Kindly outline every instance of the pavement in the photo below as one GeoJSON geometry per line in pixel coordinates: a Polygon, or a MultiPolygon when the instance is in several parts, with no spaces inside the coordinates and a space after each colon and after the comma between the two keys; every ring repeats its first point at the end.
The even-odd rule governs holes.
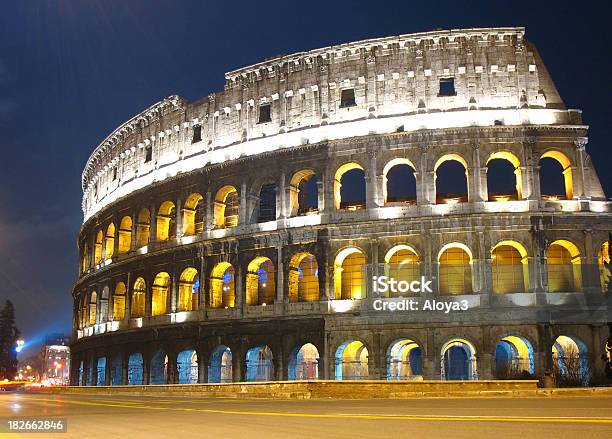
{"type": "Polygon", "coordinates": [[[353,438],[523,438],[612,438],[612,396],[585,396],[514,398],[436,398],[345,400],[234,399],[155,396],[146,397],[64,394],[42,394],[2,392],[0,396],[0,438],[22,437],[21,433],[12,435],[7,428],[7,420],[39,418],[63,419],[67,427],[67,433],[28,434],[23,437],[131,438],[179,438],[188,437],[217,438],[353,438]]]}

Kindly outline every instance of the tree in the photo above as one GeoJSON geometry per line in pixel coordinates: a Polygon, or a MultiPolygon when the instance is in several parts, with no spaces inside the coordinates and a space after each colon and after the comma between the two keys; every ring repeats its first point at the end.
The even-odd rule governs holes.
{"type": "Polygon", "coordinates": [[[18,337],[20,336],[20,332],[17,328],[15,322],[15,309],[13,304],[8,299],[0,313],[0,379],[5,379],[13,380],[17,372],[17,353],[15,349],[18,337]]]}

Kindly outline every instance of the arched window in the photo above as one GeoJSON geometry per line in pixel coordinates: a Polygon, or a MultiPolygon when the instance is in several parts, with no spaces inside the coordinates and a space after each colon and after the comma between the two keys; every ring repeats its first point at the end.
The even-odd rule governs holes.
{"type": "Polygon", "coordinates": [[[189,196],[185,202],[183,213],[183,235],[186,236],[201,235],[203,232],[205,216],[205,212],[203,196],[197,192],[189,196]]]}
{"type": "Polygon", "coordinates": [[[478,380],[476,356],[476,351],[474,347],[469,341],[461,339],[453,339],[443,345],[441,351],[441,374],[443,380],[478,380]]]}
{"type": "Polygon", "coordinates": [[[535,370],[534,365],[534,351],[530,342],[523,337],[517,336],[507,336],[499,341],[496,346],[495,355],[495,367],[497,379],[532,379],[535,370]]]}
{"type": "Polygon", "coordinates": [[[215,226],[218,228],[228,228],[237,226],[238,222],[239,208],[239,199],[237,190],[232,186],[223,186],[217,193],[215,199],[214,212],[215,226]]]}
{"type": "Polygon", "coordinates": [[[125,307],[126,285],[122,282],[117,282],[113,296],[113,320],[118,321],[123,320],[125,316],[125,307]]]}
{"type": "Polygon", "coordinates": [[[122,357],[120,354],[114,356],[111,361],[110,372],[110,385],[113,386],[122,385],[122,357]]]}
{"type": "Polygon", "coordinates": [[[88,298],[86,294],[84,294],[81,296],[79,308],[80,314],[80,329],[82,329],[87,325],[88,321],[88,298]]]}
{"type": "Polygon", "coordinates": [[[132,218],[129,216],[124,216],[120,222],[119,235],[119,253],[124,254],[129,252],[131,248],[132,228],[132,218]]]}
{"type": "Polygon", "coordinates": [[[472,283],[471,254],[468,248],[462,244],[454,243],[443,247],[438,256],[439,270],[439,290],[440,294],[467,294],[472,293],[472,283]]]}
{"type": "Polygon", "coordinates": [[[564,198],[569,200],[573,198],[573,185],[571,164],[567,156],[559,151],[551,150],[544,153],[540,159],[540,182],[542,198],[546,200],[555,200],[564,198]]]}
{"type": "Polygon", "coordinates": [[[339,346],[335,354],[335,380],[361,380],[369,378],[368,355],[368,350],[364,344],[360,341],[352,340],[354,341],[348,341],[339,346]]]}
{"type": "Polygon", "coordinates": [[[103,253],[102,254],[103,246],[103,240],[104,238],[102,230],[99,230],[97,233],[95,242],[94,253],[94,264],[98,264],[102,261],[103,253]]]}
{"type": "Polygon", "coordinates": [[[157,241],[166,241],[174,239],[176,236],[176,212],[174,203],[170,201],[165,201],[159,208],[157,216],[157,241]]]}
{"type": "Polygon", "coordinates": [[[246,301],[247,305],[263,305],[274,304],[276,292],[275,273],[274,265],[270,259],[265,257],[259,256],[249,263],[246,284],[246,301]]]}
{"type": "Polygon", "coordinates": [[[547,258],[548,292],[578,292],[581,288],[581,261],[580,252],[576,245],[566,240],[556,240],[547,248],[547,258]]]}
{"type": "Polygon", "coordinates": [[[170,275],[165,272],[160,272],[155,277],[152,288],[152,316],[162,315],[167,313],[168,305],[170,282],[170,275]]]}
{"type": "Polygon", "coordinates": [[[413,164],[407,159],[398,158],[391,161],[386,165],[383,171],[384,179],[383,191],[385,205],[394,203],[411,204],[416,204],[416,185],[415,168],[413,164]]]}
{"type": "Polygon", "coordinates": [[[355,210],[365,208],[366,200],[365,201],[366,192],[365,173],[363,167],[356,163],[352,162],[340,166],[336,172],[334,180],[334,201],[336,209],[347,210],[355,210]]]}
{"type": "Polygon", "coordinates": [[[611,262],[609,241],[605,241],[600,247],[598,254],[598,264],[599,268],[600,278],[601,291],[605,293],[609,291],[610,286],[611,274],[610,262],[611,262]]]}
{"type": "Polygon", "coordinates": [[[182,272],[179,283],[179,296],[178,311],[193,311],[198,309],[199,299],[199,284],[198,273],[195,268],[189,267],[182,272]]]}
{"type": "Polygon", "coordinates": [[[128,359],[128,385],[140,385],[144,384],[143,379],[144,373],[143,375],[144,363],[142,354],[137,352],[130,355],[128,359]]]}
{"type": "Polygon", "coordinates": [[[259,195],[259,200],[257,222],[261,223],[262,222],[272,221],[276,219],[276,191],[277,193],[276,185],[272,183],[273,184],[266,184],[262,185],[259,195]]]}
{"type": "Polygon", "coordinates": [[[319,300],[319,289],[318,266],[315,256],[309,253],[296,253],[291,259],[289,269],[289,274],[288,297],[290,302],[309,302],[319,300]]]}
{"type": "Polygon", "coordinates": [[[139,211],[137,222],[137,227],[136,231],[137,235],[137,240],[136,247],[139,248],[146,246],[149,242],[150,232],[150,213],[148,209],[144,208],[139,211]]]}
{"type": "Polygon", "coordinates": [[[291,216],[304,215],[318,211],[318,195],[317,178],[313,170],[303,170],[295,173],[292,178],[290,184],[290,196],[291,216]]]}
{"type": "Polygon", "coordinates": [[[268,381],[272,381],[274,376],[273,359],[272,351],[267,345],[250,348],[247,352],[245,368],[246,370],[246,382],[268,381]]]}
{"type": "MultiPolygon", "coordinates": [[[[413,248],[404,244],[396,246],[389,250],[385,256],[385,276],[392,278],[399,282],[404,281],[409,283],[420,279],[420,261],[418,256],[413,248]]],[[[404,293],[388,290],[388,297],[395,297],[408,295],[411,293],[404,293]]]]}
{"type": "Polygon", "coordinates": [[[151,359],[149,371],[150,371],[149,384],[166,384],[168,381],[168,357],[164,351],[160,350],[155,353],[151,359]]]}
{"type": "Polygon", "coordinates": [[[198,384],[198,359],[196,351],[192,349],[188,349],[180,352],[177,357],[178,384],[198,384]]]}
{"type": "Polygon", "coordinates": [[[93,385],[100,386],[104,386],[106,381],[106,357],[98,357],[96,364],[96,383],[93,385]]]}
{"type": "Polygon", "coordinates": [[[99,308],[98,309],[99,315],[98,319],[100,323],[106,322],[108,318],[109,306],[109,302],[110,290],[108,286],[105,286],[102,291],[99,308]]]}
{"type": "Polygon", "coordinates": [[[97,312],[97,295],[95,291],[91,293],[90,294],[88,304],[89,309],[88,324],[90,325],[94,325],[96,324],[97,312]]]}
{"type": "Polygon", "coordinates": [[[89,266],[90,249],[88,244],[85,242],[83,245],[82,253],[81,266],[81,272],[82,274],[86,272],[89,266]]]}
{"type": "Polygon", "coordinates": [[[337,255],[334,266],[334,277],[335,299],[365,299],[365,288],[363,280],[363,269],[365,262],[365,256],[358,248],[346,248],[337,255]]]}
{"type": "Polygon", "coordinates": [[[104,254],[104,259],[106,260],[111,259],[114,253],[115,233],[115,226],[112,222],[108,227],[106,233],[105,239],[104,254]]]}
{"type": "Polygon", "coordinates": [[[288,367],[288,380],[315,380],[319,379],[319,352],[315,345],[306,342],[305,344],[299,345],[293,348],[290,355],[288,367]]]}
{"type": "Polygon", "coordinates": [[[145,313],[146,284],[145,280],[141,277],[138,277],[134,283],[133,288],[131,302],[131,313],[130,317],[135,318],[144,317],[145,313]]]}
{"type": "Polygon", "coordinates": [[[209,306],[212,308],[233,308],[235,303],[235,272],[233,266],[228,262],[220,262],[212,269],[210,277],[210,302],[209,306]]]}
{"type": "Polygon", "coordinates": [[[210,358],[208,373],[208,383],[228,383],[233,381],[232,360],[232,353],[230,348],[224,345],[219,345],[214,350],[210,358]]]}
{"type": "Polygon", "coordinates": [[[513,153],[506,151],[499,151],[490,155],[487,161],[487,181],[488,197],[489,201],[505,201],[518,200],[522,199],[522,178],[519,158],[513,153]]]}
{"type": "Polygon", "coordinates": [[[512,241],[502,241],[495,246],[492,251],[492,261],[493,291],[496,293],[518,293],[527,291],[529,285],[527,252],[524,247],[519,243],[512,241]]]}
{"type": "Polygon", "coordinates": [[[410,379],[416,376],[420,376],[423,374],[422,367],[422,354],[421,349],[415,341],[408,339],[400,339],[391,344],[387,351],[387,380],[403,380],[410,379]]]}
{"type": "Polygon", "coordinates": [[[591,359],[584,342],[576,337],[563,335],[559,335],[555,341],[552,348],[553,364],[553,372],[556,378],[557,385],[561,387],[565,387],[588,386],[590,381],[589,363],[591,359]]]}
{"type": "Polygon", "coordinates": [[[434,168],[434,177],[436,193],[436,204],[452,204],[468,201],[469,186],[468,181],[468,167],[467,163],[463,157],[455,153],[451,153],[443,156],[438,160],[434,168]]]}

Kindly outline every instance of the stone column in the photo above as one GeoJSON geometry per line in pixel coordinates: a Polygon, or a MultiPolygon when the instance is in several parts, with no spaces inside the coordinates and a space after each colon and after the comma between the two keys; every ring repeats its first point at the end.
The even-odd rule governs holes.
{"type": "Polygon", "coordinates": [[[242,181],[239,197],[240,197],[239,214],[239,218],[238,225],[242,226],[249,223],[249,219],[247,217],[247,188],[246,181],[242,181]]]}
{"type": "Polygon", "coordinates": [[[184,231],[183,227],[184,219],[184,214],[183,203],[180,197],[176,199],[175,210],[175,217],[176,215],[175,223],[175,240],[178,242],[183,235],[184,237],[184,231]]]}
{"type": "MultiPolygon", "coordinates": [[[[325,183],[323,179],[317,176],[318,180],[316,183],[317,187],[317,196],[318,212],[323,213],[329,204],[326,202],[325,191],[325,183]]],[[[333,206],[333,202],[332,200],[331,206],[333,206]]],[[[320,177],[325,177],[324,175],[320,177]]]]}
{"type": "Polygon", "coordinates": [[[105,365],[105,381],[104,385],[106,386],[110,386],[111,384],[111,369],[113,357],[107,353],[105,365]]]}
{"type": "Polygon", "coordinates": [[[368,150],[369,164],[365,171],[366,187],[366,208],[371,209],[379,207],[381,204],[379,198],[379,193],[380,189],[377,184],[377,163],[376,152],[374,149],[368,150]]]}
{"type": "Polygon", "coordinates": [[[137,244],[138,224],[138,212],[132,212],[132,222],[131,235],[130,252],[134,252],[137,248],[137,244]]]}
{"type": "Polygon", "coordinates": [[[149,240],[149,244],[150,244],[157,241],[157,210],[155,204],[153,204],[150,208],[150,219],[149,240]]]}
{"type": "Polygon", "coordinates": [[[281,243],[276,247],[277,255],[276,280],[276,289],[275,310],[275,314],[284,314],[284,304],[285,300],[284,293],[285,292],[284,285],[284,275],[283,252],[283,244],[281,243]]]}
{"type": "Polygon", "coordinates": [[[129,354],[126,352],[122,352],[121,355],[122,360],[121,363],[121,384],[124,385],[128,385],[128,368],[129,354]]]}
{"type": "Polygon", "coordinates": [[[278,219],[283,219],[291,216],[290,207],[287,201],[287,189],[286,176],[283,170],[280,175],[279,182],[279,189],[277,192],[276,215],[274,216],[278,219]]]}
{"type": "Polygon", "coordinates": [[[214,202],[211,191],[210,190],[206,192],[206,203],[205,207],[206,211],[205,216],[206,216],[205,220],[204,235],[215,227],[215,221],[213,212],[214,202]]]}
{"type": "Polygon", "coordinates": [[[382,370],[383,372],[382,363],[382,359],[386,357],[383,353],[381,356],[381,350],[385,348],[381,348],[381,335],[379,331],[377,331],[372,334],[372,343],[371,350],[368,351],[368,359],[369,379],[374,379],[376,380],[383,379],[382,370]]]}
{"type": "Polygon", "coordinates": [[[173,313],[178,311],[179,304],[178,289],[179,281],[178,277],[179,275],[177,271],[176,267],[173,267],[171,271],[170,286],[170,294],[168,298],[168,301],[166,309],[173,313]]]}
{"type": "Polygon", "coordinates": [[[589,199],[586,195],[586,181],[584,159],[585,149],[588,139],[584,137],[575,140],[574,142],[576,149],[576,154],[577,162],[575,167],[577,172],[573,175],[578,177],[576,178],[572,178],[573,190],[573,197],[583,200],[589,199]]]}
{"type": "Polygon", "coordinates": [[[178,384],[178,373],[177,356],[176,352],[168,352],[167,375],[167,384],[178,384]]]}
{"type": "Polygon", "coordinates": [[[152,292],[153,294],[152,284],[154,280],[152,276],[148,276],[148,278],[146,281],[146,286],[145,309],[145,317],[150,317],[152,314],[152,292]]]}
{"type": "Polygon", "coordinates": [[[244,379],[244,374],[243,367],[244,369],[243,349],[241,345],[237,345],[232,352],[232,368],[233,382],[242,382],[244,379]]]}

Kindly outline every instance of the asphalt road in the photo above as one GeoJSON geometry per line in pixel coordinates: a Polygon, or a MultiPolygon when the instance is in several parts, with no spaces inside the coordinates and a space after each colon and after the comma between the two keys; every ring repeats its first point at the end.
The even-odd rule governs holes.
{"type": "Polygon", "coordinates": [[[0,395],[0,437],[21,437],[16,434],[7,434],[7,419],[25,419],[35,417],[63,418],[67,420],[67,433],[24,435],[26,439],[31,437],[130,438],[179,438],[183,437],[226,438],[389,438],[527,438],[612,438],[612,397],[497,398],[418,399],[398,400],[290,400],[201,399],[182,397],[95,396],[4,393],[0,395]]]}

